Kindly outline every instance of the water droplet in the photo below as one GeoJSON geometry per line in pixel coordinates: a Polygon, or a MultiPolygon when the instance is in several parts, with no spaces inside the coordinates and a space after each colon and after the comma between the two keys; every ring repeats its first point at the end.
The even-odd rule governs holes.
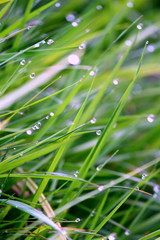
{"type": "Polygon", "coordinates": [[[78,218],[74,221],[76,222],[80,222],[81,220],[82,219],[78,218]]]}
{"type": "Polygon", "coordinates": [[[0,188],[0,196],[1,198],[2,191],[0,188]]]}
{"type": "Polygon", "coordinates": [[[48,41],[47,39],[47,44],[50,45],[54,43],[54,40],[50,39],[48,41]]]}
{"type": "Polygon", "coordinates": [[[159,193],[160,191],[160,187],[157,183],[155,186],[154,184],[153,190],[155,193],[159,193]]]}
{"type": "Polygon", "coordinates": [[[90,29],[86,29],[85,31],[86,33],[90,32],[90,29]]]}
{"type": "Polygon", "coordinates": [[[61,6],[61,3],[57,2],[55,5],[56,8],[57,6],[57,8],[61,6]]]}
{"type": "Polygon", "coordinates": [[[76,65],[80,64],[80,57],[78,55],[74,54],[70,54],[67,59],[69,63],[69,64],[76,65]]]}
{"type": "Polygon", "coordinates": [[[23,152],[22,153],[21,151],[20,156],[23,156],[23,152]]]}
{"type": "Polygon", "coordinates": [[[78,23],[74,21],[73,23],[72,21],[72,26],[75,27],[79,26],[78,25],[78,23]]]}
{"type": "Polygon", "coordinates": [[[104,185],[103,187],[102,185],[98,187],[98,191],[103,191],[104,189],[104,185]]]}
{"type": "Polygon", "coordinates": [[[79,172],[77,170],[74,174],[75,177],[78,177],[79,172]]]}
{"type": "Polygon", "coordinates": [[[78,23],[81,22],[82,19],[81,18],[77,18],[75,21],[78,23]]]}
{"type": "Polygon", "coordinates": [[[29,135],[33,134],[32,133],[32,130],[30,129],[29,129],[25,132],[29,135]]]}
{"type": "Polygon", "coordinates": [[[116,233],[112,233],[108,236],[108,240],[115,240],[116,238],[116,233]]]}
{"type": "Polygon", "coordinates": [[[35,125],[34,127],[33,125],[32,130],[36,130],[35,125]]]}
{"type": "Polygon", "coordinates": [[[131,46],[132,45],[132,41],[130,40],[126,40],[125,43],[126,46],[131,46]]]}
{"type": "Polygon", "coordinates": [[[102,5],[97,5],[96,8],[97,10],[101,10],[103,8],[102,5]]]}
{"type": "Polygon", "coordinates": [[[34,128],[38,130],[39,128],[39,126],[38,125],[33,126],[36,127],[34,128]]]}
{"type": "Polygon", "coordinates": [[[133,8],[134,5],[133,2],[127,2],[126,6],[127,4],[127,7],[132,8],[133,8]]]}
{"type": "Polygon", "coordinates": [[[95,71],[91,70],[93,71],[90,71],[89,75],[92,76],[94,76],[95,75],[95,71]]]}
{"type": "Polygon", "coordinates": [[[154,122],[155,115],[151,114],[147,116],[147,121],[150,123],[154,122]]]}
{"type": "Polygon", "coordinates": [[[117,127],[117,123],[114,123],[113,128],[116,128],[117,127]]]}
{"type": "Polygon", "coordinates": [[[139,187],[136,187],[136,190],[139,190],[139,187]]]}
{"type": "Polygon", "coordinates": [[[96,215],[94,214],[97,213],[93,210],[92,209],[91,215],[92,217],[96,215]]]}
{"type": "Polygon", "coordinates": [[[15,146],[13,149],[14,150],[16,150],[15,146]]]}
{"type": "Polygon", "coordinates": [[[99,171],[101,170],[102,166],[103,165],[100,165],[96,167],[96,170],[99,171]]]}
{"type": "Polygon", "coordinates": [[[52,112],[49,113],[50,116],[54,116],[54,113],[52,112]]]}
{"type": "Polygon", "coordinates": [[[128,228],[125,232],[126,237],[127,236],[130,235],[130,230],[128,228]]]}
{"type": "Polygon", "coordinates": [[[48,114],[45,118],[48,120],[49,119],[49,115],[48,114]]]}
{"type": "Polygon", "coordinates": [[[30,78],[34,79],[33,78],[35,77],[35,73],[31,73],[30,76],[30,78]]]}
{"type": "Polygon", "coordinates": [[[148,45],[146,49],[147,49],[148,52],[154,52],[155,51],[155,47],[152,45],[148,45]]]}
{"type": "Polygon", "coordinates": [[[137,25],[137,29],[140,30],[142,30],[143,24],[141,23],[137,25]]]}
{"type": "Polygon", "coordinates": [[[34,43],[34,48],[36,48],[40,47],[40,43],[36,43],[35,45],[34,43]]]}
{"type": "Polygon", "coordinates": [[[91,124],[95,124],[96,122],[96,118],[95,117],[91,119],[90,122],[91,124]]]}
{"type": "Polygon", "coordinates": [[[147,176],[146,172],[145,174],[144,172],[142,175],[142,180],[144,180],[147,176]]]}
{"type": "Polygon", "coordinates": [[[114,85],[118,85],[119,83],[119,79],[114,79],[113,82],[114,85]]]}
{"type": "Polygon", "coordinates": [[[39,120],[38,125],[41,126],[41,122],[39,120]]]}
{"type": "Polygon", "coordinates": [[[99,131],[96,131],[96,135],[101,135],[102,131],[101,130],[97,130],[99,131]]]}
{"type": "Polygon", "coordinates": [[[25,65],[25,61],[26,62],[24,59],[20,61],[20,65],[25,65]]]}
{"type": "Polygon", "coordinates": [[[71,13],[66,16],[66,20],[69,22],[71,22],[75,20],[75,15],[71,13]]]}
{"type": "Polygon", "coordinates": [[[81,50],[86,48],[86,42],[81,43],[79,46],[80,51],[81,50]]]}
{"type": "Polygon", "coordinates": [[[44,44],[47,42],[44,40],[43,40],[39,43],[44,44]]]}

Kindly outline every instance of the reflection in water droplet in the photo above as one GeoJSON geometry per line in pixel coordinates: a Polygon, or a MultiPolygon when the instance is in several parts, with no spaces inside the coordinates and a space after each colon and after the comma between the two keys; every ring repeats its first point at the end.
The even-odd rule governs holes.
{"type": "Polygon", "coordinates": [[[137,29],[140,30],[142,29],[143,25],[142,23],[141,23],[137,25],[137,29]]]}
{"type": "Polygon", "coordinates": [[[25,132],[29,135],[33,134],[32,133],[32,130],[30,129],[29,129],[25,132]]]}
{"type": "Polygon", "coordinates": [[[154,122],[155,115],[151,114],[149,116],[148,114],[147,121],[150,123],[154,122]]]}
{"type": "Polygon", "coordinates": [[[130,230],[128,228],[125,232],[126,237],[127,236],[130,235],[130,230]]]}
{"type": "Polygon", "coordinates": [[[35,77],[35,73],[31,73],[30,76],[30,78],[34,79],[33,78],[35,77]]]}
{"type": "Polygon", "coordinates": [[[75,177],[78,177],[79,172],[77,170],[74,174],[75,177]]]}
{"type": "Polygon", "coordinates": [[[96,8],[97,10],[101,10],[103,8],[102,5],[97,5],[96,8]]]}
{"type": "Polygon", "coordinates": [[[96,118],[92,118],[90,121],[91,124],[95,124],[96,122],[96,118]]]}
{"type": "Polygon", "coordinates": [[[81,220],[82,219],[78,218],[74,221],[76,222],[80,222],[81,220]]]}
{"type": "Polygon", "coordinates": [[[26,62],[24,59],[20,61],[20,65],[25,65],[25,61],[26,62]]]}
{"type": "Polygon", "coordinates": [[[47,39],[47,44],[50,45],[54,43],[54,40],[50,39],[48,41],[47,39]]]}
{"type": "Polygon", "coordinates": [[[119,79],[114,79],[113,82],[114,85],[118,85],[119,83],[119,79]]]}
{"type": "Polygon", "coordinates": [[[127,7],[132,8],[133,8],[134,5],[133,2],[127,2],[126,6],[127,4],[127,7]]]}
{"type": "Polygon", "coordinates": [[[144,180],[147,176],[146,172],[145,174],[144,172],[142,175],[142,180],[144,180]]]}
{"type": "Polygon", "coordinates": [[[67,59],[69,63],[69,64],[76,65],[80,64],[80,57],[78,55],[74,54],[70,54],[67,59]]]}
{"type": "Polygon", "coordinates": [[[90,71],[89,75],[92,76],[96,75],[95,74],[95,72],[94,71],[90,71]]]}
{"type": "Polygon", "coordinates": [[[97,130],[99,131],[96,131],[96,135],[101,135],[102,131],[101,133],[101,130],[97,130]]]}

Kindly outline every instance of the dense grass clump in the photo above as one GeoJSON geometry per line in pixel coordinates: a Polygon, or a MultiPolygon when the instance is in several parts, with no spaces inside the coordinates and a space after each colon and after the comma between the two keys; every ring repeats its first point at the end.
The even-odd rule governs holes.
{"type": "Polygon", "coordinates": [[[160,175],[159,164],[160,160],[159,141],[160,124],[159,109],[160,92],[159,81],[160,72],[159,63],[160,46],[159,41],[159,12],[160,8],[159,1],[142,0],[128,1],[83,0],[79,1],[69,0],[40,1],[32,0],[24,1],[13,0],[9,1],[0,1],[0,45],[1,49],[0,60],[0,132],[0,239],[13,240],[18,239],[22,240],[59,239],[89,240],[93,239],[102,240],[135,240],[160,239],[160,189],[159,185],[160,175]]]}

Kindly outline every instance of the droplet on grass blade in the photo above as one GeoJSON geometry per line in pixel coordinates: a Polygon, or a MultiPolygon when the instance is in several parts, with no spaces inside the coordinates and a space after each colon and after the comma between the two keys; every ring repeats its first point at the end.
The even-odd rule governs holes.
{"type": "Polygon", "coordinates": [[[21,66],[25,65],[25,63],[26,61],[24,59],[20,61],[20,65],[23,65],[21,66]]]}
{"type": "Polygon", "coordinates": [[[49,119],[49,115],[48,114],[45,118],[48,120],[49,119]]]}
{"type": "Polygon", "coordinates": [[[80,57],[78,55],[74,54],[70,54],[67,59],[69,64],[74,65],[76,65],[80,64],[80,57]]]}
{"type": "Polygon", "coordinates": [[[90,32],[90,29],[86,29],[85,31],[86,33],[90,32]]]}
{"type": "Polygon", "coordinates": [[[116,238],[116,233],[112,233],[108,236],[108,240],[115,240],[116,238]]]}
{"type": "Polygon", "coordinates": [[[78,48],[81,50],[86,48],[86,42],[84,42],[80,44],[78,48]]]}
{"type": "Polygon", "coordinates": [[[30,76],[31,80],[32,79],[35,77],[35,73],[31,73],[30,76]]]}
{"type": "Polygon", "coordinates": [[[95,75],[95,71],[91,70],[93,71],[90,71],[89,75],[92,76],[94,76],[95,75]]]}
{"type": "Polygon", "coordinates": [[[91,124],[95,124],[96,122],[96,118],[95,117],[91,119],[90,122],[91,124]]]}
{"type": "Polygon", "coordinates": [[[55,115],[53,114],[55,113],[51,112],[49,114],[51,117],[55,115]]]}
{"type": "Polygon", "coordinates": [[[56,4],[55,2],[55,7],[57,7],[57,8],[61,6],[61,3],[57,2],[56,4]]]}
{"type": "Polygon", "coordinates": [[[119,83],[119,79],[114,79],[113,82],[114,85],[118,85],[119,83]]]}
{"type": "Polygon", "coordinates": [[[139,187],[136,187],[136,190],[139,190],[139,187]]]}
{"type": "Polygon", "coordinates": [[[152,45],[148,45],[146,49],[147,49],[147,51],[151,53],[155,51],[155,47],[152,45]]]}
{"type": "Polygon", "coordinates": [[[0,196],[1,198],[2,191],[0,188],[0,196]]]}
{"type": "Polygon", "coordinates": [[[32,130],[30,129],[29,129],[25,132],[29,135],[33,134],[32,133],[32,130]]]}
{"type": "Polygon", "coordinates": [[[77,170],[74,174],[75,177],[78,177],[79,172],[77,170]]]}
{"type": "Polygon", "coordinates": [[[72,21],[72,26],[75,27],[79,26],[78,25],[78,23],[74,21],[73,23],[72,21]]]}
{"type": "Polygon", "coordinates": [[[146,172],[145,174],[144,172],[142,175],[142,180],[144,180],[147,176],[146,172]]]}
{"type": "Polygon", "coordinates": [[[97,10],[101,10],[103,8],[102,5],[97,5],[96,8],[97,10]]]}
{"type": "Polygon", "coordinates": [[[75,219],[75,222],[80,222],[81,220],[82,219],[79,218],[75,219]]]}
{"type": "Polygon", "coordinates": [[[102,185],[98,187],[98,191],[103,191],[104,189],[104,185],[103,187],[102,185]]]}
{"type": "Polygon", "coordinates": [[[102,131],[101,130],[97,130],[96,133],[96,135],[101,135],[102,131]]]}
{"type": "Polygon", "coordinates": [[[50,39],[48,41],[47,39],[47,44],[50,45],[54,43],[54,40],[50,39]]]}
{"type": "Polygon", "coordinates": [[[137,29],[140,30],[142,30],[143,26],[143,24],[141,23],[137,25],[137,29]]]}
{"type": "Polygon", "coordinates": [[[150,123],[154,122],[155,115],[151,114],[147,116],[147,121],[150,123]]]}
{"type": "Polygon", "coordinates": [[[130,235],[130,230],[128,228],[125,232],[125,235],[128,236],[130,235]]]}
{"type": "Polygon", "coordinates": [[[131,46],[132,45],[132,41],[130,40],[126,40],[125,43],[126,46],[131,46]]]}

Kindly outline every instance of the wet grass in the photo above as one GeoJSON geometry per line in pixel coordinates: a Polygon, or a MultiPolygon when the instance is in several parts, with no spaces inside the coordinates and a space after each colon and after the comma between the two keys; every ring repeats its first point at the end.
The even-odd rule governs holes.
{"type": "Polygon", "coordinates": [[[159,39],[159,30],[158,2],[144,1],[93,1],[84,0],[80,1],[14,1],[0,1],[0,14],[1,22],[0,45],[1,49],[0,60],[0,126],[1,130],[0,145],[0,200],[1,204],[0,221],[0,239],[12,240],[17,239],[33,240],[48,239],[82,239],[87,240],[96,239],[123,240],[128,239],[132,240],[159,239],[160,201],[160,191],[159,182],[160,176],[159,163],[160,159],[159,148],[159,90],[159,67],[158,62],[160,50],[159,39]]]}

